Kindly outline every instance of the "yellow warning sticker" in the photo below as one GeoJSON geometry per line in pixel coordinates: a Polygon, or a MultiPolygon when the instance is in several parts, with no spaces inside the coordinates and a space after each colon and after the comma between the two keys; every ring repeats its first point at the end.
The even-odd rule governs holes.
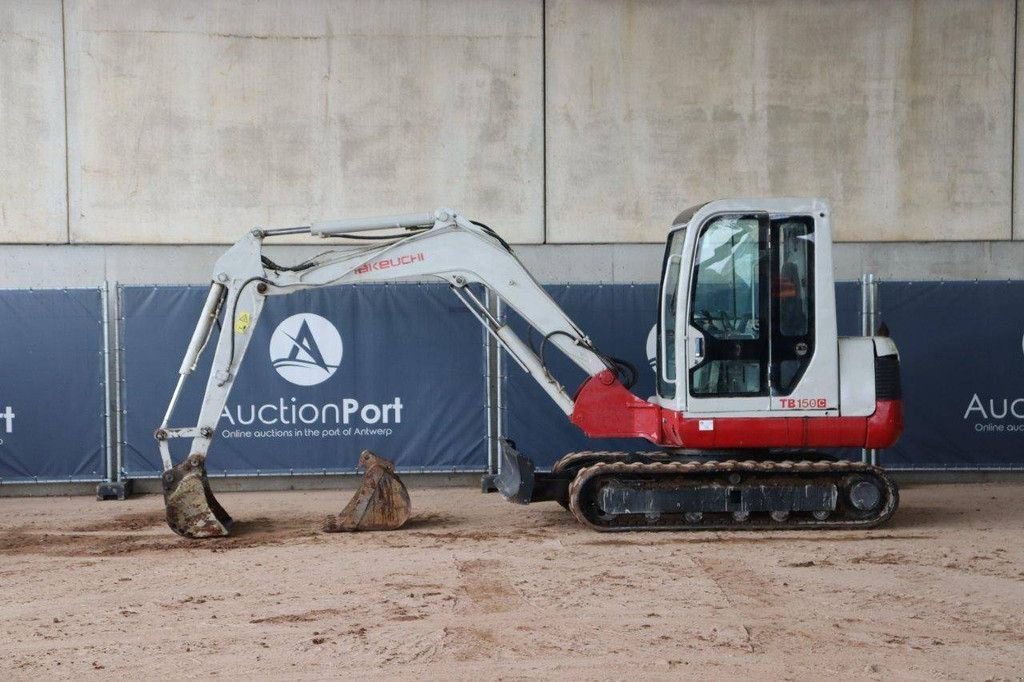
{"type": "Polygon", "coordinates": [[[244,311],[238,314],[235,323],[235,333],[244,333],[249,327],[251,323],[251,313],[244,311]]]}

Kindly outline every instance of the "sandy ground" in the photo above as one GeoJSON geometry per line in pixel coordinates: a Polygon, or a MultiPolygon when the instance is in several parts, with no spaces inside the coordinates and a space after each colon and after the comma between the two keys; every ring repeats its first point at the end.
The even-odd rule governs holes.
{"type": "Polygon", "coordinates": [[[185,541],[162,524],[162,499],[153,495],[104,504],[86,498],[0,499],[0,667],[6,679],[107,676],[328,678],[347,677],[674,679],[685,677],[741,678],[1020,679],[1024,676],[1024,484],[923,486],[904,490],[902,507],[890,524],[878,530],[829,532],[599,534],[584,529],[554,503],[520,508],[470,489],[411,489],[415,515],[407,529],[390,533],[325,535],[316,531],[321,516],[341,509],[350,492],[234,493],[220,497],[239,522],[236,536],[218,541],[185,541]]]}

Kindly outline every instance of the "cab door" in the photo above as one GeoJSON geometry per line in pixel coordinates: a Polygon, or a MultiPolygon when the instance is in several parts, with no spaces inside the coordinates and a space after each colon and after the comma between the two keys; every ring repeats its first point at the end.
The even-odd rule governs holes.
{"type": "Polygon", "coordinates": [[[765,414],[770,406],[771,333],[770,326],[770,222],[768,213],[719,214],[704,222],[695,238],[694,255],[685,317],[687,410],[691,414],[752,413],[765,414]]]}

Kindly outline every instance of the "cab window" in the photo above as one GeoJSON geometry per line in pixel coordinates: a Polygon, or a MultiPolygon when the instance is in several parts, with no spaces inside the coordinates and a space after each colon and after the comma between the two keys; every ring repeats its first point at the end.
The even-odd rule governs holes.
{"type": "Polygon", "coordinates": [[[694,352],[699,361],[690,371],[690,395],[701,397],[754,396],[767,394],[767,303],[762,279],[767,276],[767,218],[761,215],[726,215],[714,219],[703,228],[696,251],[689,324],[703,333],[694,340],[694,352]]]}
{"type": "Polygon", "coordinates": [[[772,338],[773,394],[786,396],[792,392],[809,363],[814,351],[814,280],[813,276],[814,244],[813,218],[808,215],[772,219],[771,229],[773,270],[772,287],[774,333],[772,338]]]}
{"type": "Polygon", "coordinates": [[[676,325],[678,306],[679,283],[681,270],[681,258],[686,232],[685,228],[673,232],[666,247],[661,297],[661,312],[658,319],[657,339],[658,377],[658,394],[665,398],[675,398],[675,384],[667,379],[676,378],[676,325]]]}

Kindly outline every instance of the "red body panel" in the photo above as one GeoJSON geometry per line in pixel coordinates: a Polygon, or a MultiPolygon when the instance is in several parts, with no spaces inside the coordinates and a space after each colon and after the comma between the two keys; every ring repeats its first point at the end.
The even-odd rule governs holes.
{"type": "Polygon", "coordinates": [[[661,407],[640,399],[629,391],[610,370],[606,370],[584,381],[574,397],[575,404],[570,420],[590,437],[640,437],[657,444],[662,444],[663,432],[662,423],[663,411],[661,407]]]}
{"type": "Polygon", "coordinates": [[[641,400],[626,389],[609,369],[588,379],[577,392],[571,421],[590,437],[639,437],[665,447],[682,447],[698,449],[819,448],[854,447],[885,448],[895,444],[903,428],[903,409],[901,400],[881,400],[877,402],[875,412],[869,417],[789,417],[785,416],[704,418],[694,417],[641,400]],[[702,421],[707,425],[703,431],[700,427],[702,421]]]}

